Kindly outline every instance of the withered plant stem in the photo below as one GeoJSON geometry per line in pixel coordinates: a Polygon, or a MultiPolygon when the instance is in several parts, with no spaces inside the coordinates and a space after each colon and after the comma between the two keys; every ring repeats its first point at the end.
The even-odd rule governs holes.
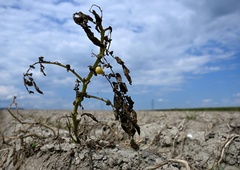
{"type": "MultiPolygon", "coordinates": [[[[73,132],[76,139],[74,140],[76,143],[80,143],[80,140],[78,136],[78,126],[79,122],[77,118],[78,105],[79,106],[80,106],[82,101],[83,101],[85,96],[86,96],[87,92],[87,88],[89,83],[90,82],[94,72],[90,71],[87,76],[86,79],[81,80],[82,82],[82,90],[80,95],[76,95],[76,98],[74,106],[72,113],[72,114],[73,132]]],[[[100,47],[100,51],[98,55],[97,56],[96,60],[92,67],[93,70],[97,69],[96,68],[99,64],[101,60],[104,55],[105,47],[100,47]]],[[[104,42],[104,38],[105,30],[100,25],[101,35],[101,43],[103,43],[104,42]]]]}

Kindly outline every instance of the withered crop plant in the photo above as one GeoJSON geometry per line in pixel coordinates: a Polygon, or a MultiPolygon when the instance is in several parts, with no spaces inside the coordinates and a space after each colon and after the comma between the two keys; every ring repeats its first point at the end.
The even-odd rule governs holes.
{"type": "MultiPolygon", "coordinates": [[[[24,84],[27,90],[31,94],[35,92],[29,89],[34,88],[38,93],[43,94],[33,77],[33,72],[30,72],[39,65],[41,73],[46,77],[45,66],[49,64],[58,66],[64,69],[68,72],[73,74],[76,78],[74,89],[76,96],[73,103],[73,109],[71,113],[67,118],[67,125],[71,139],[77,143],[81,143],[82,139],[80,133],[80,127],[79,125],[81,118],[79,115],[79,110],[84,110],[82,103],[85,98],[90,98],[94,99],[99,100],[112,107],[116,120],[120,121],[122,129],[128,134],[131,141],[131,146],[136,149],[138,147],[133,138],[136,132],[140,135],[140,128],[137,122],[137,114],[133,107],[134,107],[134,103],[131,97],[127,95],[128,89],[126,84],[123,80],[121,73],[117,72],[114,72],[113,66],[108,61],[109,57],[112,57],[122,68],[122,72],[130,85],[132,84],[132,80],[130,75],[130,71],[125,64],[123,60],[119,57],[114,55],[114,51],[110,50],[110,46],[112,41],[111,35],[113,31],[112,26],[104,27],[102,22],[103,20],[102,9],[96,5],[92,5],[89,11],[90,15],[88,15],[82,12],[77,12],[73,14],[73,19],[76,24],[82,28],[88,38],[93,44],[99,48],[99,53],[97,54],[92,53],[91,56],[94,56],[96,60],[92,65],[88,66],[88,74],[85,76],[79,75],[76,70],[72,68],[70,64],[63,64],[57,61],[49,61],[45,60],[41,55],[36,63],[31,64],[27,71],[23,75],[24,84]],[[94,77],[100,75],[102,75],[108,81],[113,92],[113,101],[97,96],[91,95],[91,93],[87,91],[89,85],[94,77]],[[107,70],[108,68],[108,74],[102,69],[107,70]],[[99,34],[99,38],[95,35],[95,34],[99,34]],[[98,12],[94,11],[95,8],[98,12]]],[[[91,114],[83,113],[90,117],[97,122],[98,120],[91,114]]]]}

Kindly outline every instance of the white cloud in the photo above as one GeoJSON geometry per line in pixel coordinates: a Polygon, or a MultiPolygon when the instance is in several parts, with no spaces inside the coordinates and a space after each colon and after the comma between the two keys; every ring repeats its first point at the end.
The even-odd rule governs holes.
{"type": "Polygon", "coordinates": [[[240,93],[237,93],[232,96],[236,97],[240,97],[240,93]]]}
{"type": "Polygon", "coordinates": [[[156,101],[161,102],[168,102],[168,100],[166,99],[160,98],[156,101]]]}
{"type": "Polygon", "coordinates": [[[211,99],[203,99],[202,102],[205,103],[210,103],[214,101],[211,99]]]}
{"type": "MultiPolygon", "coordinates": [[[[226,1],[220,0],[194,2],[187,0],[178,1],[174,0],[168,1],[139,1],[135,0],[131,1],[124,0],[122,1],[101,1],[96,4],[102,7],[104,20],[103,21],[104,26],[111,25],[113,28],[111,49],[114,50],[114,54],[120,56],[131,70],[131,75],[136,89],[140,89],[134,94],[150,92],[152,86],[161,86],[162,89],[178,87],[187,81],[189,76],[199,74],[205,74],[220,71],[226,69],[228,65],[223,66],[218,64],[221,61],[227,61],[232,59],[231,57],[238,52],[239,38],[240,27],[238,21],[240,14],[238,10],[240,5],[239,1],[233,0],[226,5],[226,1]]],[[[46,60],[58,61],[64,64],[70,64],[74,69],[82,74],[86,75],[88,70],[87,66],[94,62],[94,58],[90,57],[92,52],[98,53],[98,49],[95,48],[87,38],[83,30],[72,21],[72,13],[80,11],[87,12],[92,4],[97,2],[83,0],[67,2],[52,0],[36,1],[30,2],[26,0],[14,0],[0,3],[0,17],[1,21],[0,26],[0,46],[1,56],[0,75],[2,87],[9,86],[5,92],[12,94],[17,93],[22,95],[24,88],[22,84],[22,73],[26,71],[29,65],[36,61],[39,56],[44,56],[46,60]]],[[[65,70],[47,65],[46,67],[47,77],[43,77],[36,68],[34,76],[40,87],[49,86],[57,84],[64,87],[69,87],[74,85],[75,78],[71,75],[63,73],[65,70]]],[[[105,84],[103,83],[100,88],[106,91],[105,84]]],[[[120,70],[120,66],[114,63],[113,66],[120,70]]],[[[98,91],[93,85],[91,90],[98,91]]],[[[102,82],[97,79],[97,83],[102,82]]]]}
{"type": "Polygon", "coordinates": [[[13,86],[0,86],[0,100],[6,100],[14,98],[12,97],[15,96],[19,93],[17,89],[13,86]]]}

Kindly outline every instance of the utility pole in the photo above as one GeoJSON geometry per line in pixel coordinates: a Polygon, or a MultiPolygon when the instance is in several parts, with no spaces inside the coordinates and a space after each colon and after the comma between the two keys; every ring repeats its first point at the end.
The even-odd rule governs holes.
{"type": "Polygon", "coordinates": [[[154,99],[152,99],[151,102],[151,109],[154,110],[154,99]]]}

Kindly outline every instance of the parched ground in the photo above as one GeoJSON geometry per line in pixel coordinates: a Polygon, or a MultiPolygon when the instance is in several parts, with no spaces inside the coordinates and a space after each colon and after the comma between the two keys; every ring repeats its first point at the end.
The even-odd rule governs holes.
{"type": "Polygon", "coordinates": [[[141,128],[141,136],[135,135],[135,140],[140,148],[137,152],[130,147],[128,137],[120,127],[119,122],[115,121],[112,111],[85,111],[92,114],[98,119],[98,123],[94,122],[90,117],[82,117],[81,127],[82,141],[81,145],[77,144],[71,142],[66,125],[66,119],[63,115],[69,115],[71,111],[60,111],[56,110],[52,111],[38,110],[20,110],[18,115],[15,109],[12,112],[16,119],[6,110],[0,111],[0,169],[38,170],[51,169],[67,169],[71,170],[80,169],[114,169],[118,170],[137,169],[190,170],[204,170],[208,169],[217,170],[240,170],[240,112],[212,112],[160,111],[138,111],[138,123],[141,128]]]}

